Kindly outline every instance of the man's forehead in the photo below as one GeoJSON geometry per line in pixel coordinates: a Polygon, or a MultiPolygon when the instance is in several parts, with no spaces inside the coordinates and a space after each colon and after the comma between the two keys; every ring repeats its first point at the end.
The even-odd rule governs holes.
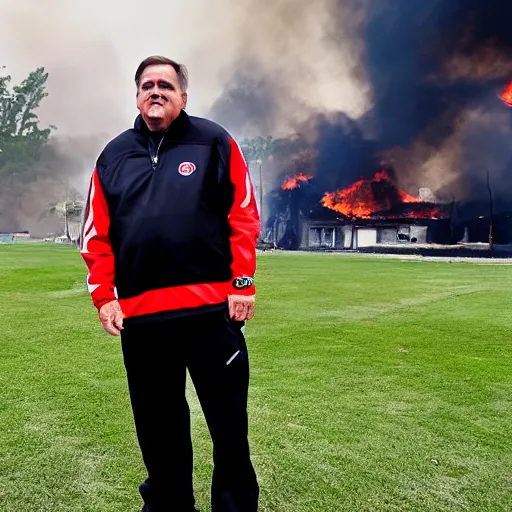
{"type": "Polygon", "coordinates": [[[170,65],[161,64],[163,65],[152,65],[147,67],[143,72],[140,79],[140,84],[150,81],[165,80],[169,82],[174,83],[178,82],[178,77],[176,72],[174,68],[170,65]]]}

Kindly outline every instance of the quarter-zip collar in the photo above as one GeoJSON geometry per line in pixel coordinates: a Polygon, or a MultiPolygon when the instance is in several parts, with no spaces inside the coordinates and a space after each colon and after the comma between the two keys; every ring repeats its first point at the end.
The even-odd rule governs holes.
{"type": "MultiPolygon", "coordinates": [[[[172,140],[176,141],[181,140],[187,129],[190,123],[189,115],[182,109],[179,115],[171,124],[164,134],[164,139],[170,141],[172,140]]],[[[145,137],[149,139],[153,133],[156,135],[156,132],[151,132],[140,114],[139,114],[135,120],[134,127],[135,131],[141,134],[145,137]]],[[[155,137],[160,141],[160,136],[155,137]]]]}
{"type": "Polygon", "coordinates": [[[151,162],[154,171],[158,164],[160,149],[164,140],[166,132],[150,132],[149,136],[148,145],[148,149],[151,162]]]}
{"type": "Polygon", "coordinates": [[[156,171],[159,162],[161,149],[164,142],[177,142],[182,139],[190,123],[189,117],[183,109],[179,115],[171,124],[167,130],[163,131],[152,131],[150,130],[140,114],[137,117],[134,124],[135,131],[141,134],[146,139],[149,156],[153,170],[156,171]]]}

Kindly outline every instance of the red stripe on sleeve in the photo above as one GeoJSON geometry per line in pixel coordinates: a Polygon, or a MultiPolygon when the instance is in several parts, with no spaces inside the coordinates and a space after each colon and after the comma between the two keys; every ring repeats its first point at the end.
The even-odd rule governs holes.
{"type": "MultiPolygon", "coordinates": [[[[253,185],[251,181],[247,165],[238,144],[230,138],[231,153],[230,160],[230,176],[234,189],[234,200],[228,218],[232,233],[230,239],[233,260],[232,267],[232,279],[239,277],[253,277],[256,269],[256,249],[257,241],[260,231],[260,219],[255,198],[253,185]]],[[[230,293],[235,294],[252,295],[256,292],[254,285],[248,288],[239,290],[232,287],[230,293]]]]}
{"type": "Polygon", "coordinates": [[[83,226],[81,242],[81,254],[87,266],[89,272],[87,278],[88,288],[95,306],[98,310],[106,303],[116,299],[115,287],[114,283],[115,271],[114,257],[109,237],[110,220],[107,202],[102,189],[97,170],[94,169],[91,179],[83,226]]]}

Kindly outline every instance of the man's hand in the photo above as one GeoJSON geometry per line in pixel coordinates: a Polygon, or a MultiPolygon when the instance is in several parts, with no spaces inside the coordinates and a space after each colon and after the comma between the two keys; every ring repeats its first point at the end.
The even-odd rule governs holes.
{"type": "Polygon", "coordinates": [[[106,332],[114,336],[119,336],[120,332],[123,328],[123,320],[124,316],[118,301],[114,300],[105,304],[100,308],[99,315],[101,323],[106,332]]]}
{"type": "Polygon", "coordinates": [[[248,296],[240,295],[229,295],[228,297],[229,309],[229,313],[232,320],[239,321],[243,321],[250,320],[254,317],[255,301],[255,296],[253,295],[248,296]]]}

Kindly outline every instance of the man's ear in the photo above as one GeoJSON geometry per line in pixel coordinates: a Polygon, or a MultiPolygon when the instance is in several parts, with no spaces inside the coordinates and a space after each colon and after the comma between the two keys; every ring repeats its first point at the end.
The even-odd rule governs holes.
{"type": "Polygon", "coordinates": [[[186,92],[183,92],[181,96],[182,98],[182,109],[184,110],[186,108],[187,104],[188,96],[186,92]]]}

